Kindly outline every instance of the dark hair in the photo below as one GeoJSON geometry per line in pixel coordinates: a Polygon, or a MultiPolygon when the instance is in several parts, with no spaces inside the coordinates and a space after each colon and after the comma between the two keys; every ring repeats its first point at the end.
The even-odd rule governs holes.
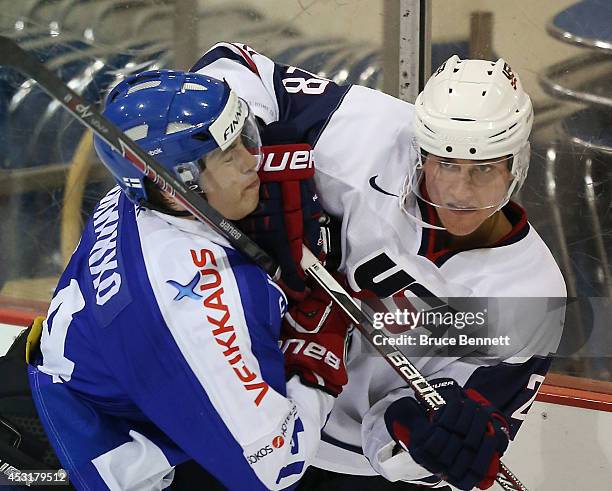
{"type": "Polygon", "coordinates": [[[145,191],[147,196],[147,201],[144,205],[152,209],[166,213],[172,211],[170,207],[170,202],[168,198],[163,195],[161,190],[149,179],[145,177],[144,182],[145,191]]]}

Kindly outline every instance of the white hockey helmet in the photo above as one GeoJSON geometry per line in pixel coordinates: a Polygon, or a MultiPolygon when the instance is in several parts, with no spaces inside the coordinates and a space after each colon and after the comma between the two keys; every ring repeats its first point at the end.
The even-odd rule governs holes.
{"type": "Polygon", "coordinates": [[[402,191],[401,204],[404,210],[407,198],[412,193],[419,195],[420,176],[419,171],[422,167],[421,154],[432,154],[444,159],[463,159],[473,161],[510,158],[513,179],[503,200],[491,206],[493,213],[505,205],[513,193],[521,187],[527,175],[530,152],[528,140],[533,122],[533,111],[532,104],[519,79],[503,59],[494,62],[483,60],[462,60],[454,54],[431,77],[415,102],[415,118],[414,122],[415,144],[419,158],[416,168],[411,170],[402,191]]]}

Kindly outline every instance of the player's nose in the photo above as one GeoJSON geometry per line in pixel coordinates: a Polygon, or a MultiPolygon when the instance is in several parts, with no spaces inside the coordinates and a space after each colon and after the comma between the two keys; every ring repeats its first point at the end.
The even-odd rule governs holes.
{"type": "Polygon", "coordinates": [[[461,196],[467,196],[473,194],[473,184],[471,175],[469,169],[465,168],[467,169],[462,169],[454,176],[455,178],[452,186],[448,187],[451,194],[458,197],[461,196]]]}
{"type": "Polygon", "coordinates": [[[242,173],[247,173],[256,170],[257,162],[257,158],[250,153],[248,149],[242,146],[239,151],[239,158],[238,156],[239,163],[239,168],[242,173]]]}

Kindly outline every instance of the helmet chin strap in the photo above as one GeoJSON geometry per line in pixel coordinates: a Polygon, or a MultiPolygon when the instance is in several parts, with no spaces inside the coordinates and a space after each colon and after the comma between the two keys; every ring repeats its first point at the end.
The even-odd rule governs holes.
{"type": "MultiPolygon", "coordinates": [[[[158,211],[158,212],[177,217],[193,217],[193,214],[189,211],[184,209],[182,210],[174,210],[169,207],[157,205],[146,200],[141,200],[140,205],[152,210],[158,211]]],[[[188,187],[193,191],[201,195],[206,200],[206,194],[198,184],[191,183],[185,182],[184,184],[188,187]]]]}
{"type": "Polygon", "coordinates": [[[400,204],[400,208],[403,210],[407,217],[409,217],[412,221],[425,228],[433,229],[438,230],[448,230],[444,227],[438,226],[430,224],[419,218],[415,215],[409,212],[401,205],[400,204]]]}
{"type": "Polygon", "coordinates": [[[168,215],[179,217],[184,217],[193,216],[192,213],[186,210],[173,210],[167,207],[160,206],[142,199],[139,203],[144,207],[168,215]]]}
{"type": "Polygon", "coordinates": [[[430,224],[421,219],[412,213],[408,211],[406,204],[408,200],[411,195],[416,199],[416,195],[412,194],[410,190],[410,184],[412,177],[410,173],[406,177],[399,196],[398,202],[400,210],[414,222],[423,227],[438,230],[446,230],[446,228],[430,224]]]}

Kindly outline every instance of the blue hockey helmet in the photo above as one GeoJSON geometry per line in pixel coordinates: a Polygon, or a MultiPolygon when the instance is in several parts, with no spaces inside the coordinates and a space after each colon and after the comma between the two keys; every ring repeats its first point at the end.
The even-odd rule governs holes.
{"type": "MultiPolygon", "coordinates": [[[[174,173],[189,187],[198,190],[200,162],[209,153],[218,149],[225,150],[240,136],[245,146],[260,160],[260,138],[256,122],[245,101],[239,98],[226,82],[200,74],[168,70],[157,70],[144,72],[127,78],[114,87],[107,96],[103,115],[118,127],[169,171],[174,173]]],[[[127,160],[96,135],[93,142],[98,156],[110,170],[121,188],[132,202],[139,203],[148,201],[144,183],[145,177],[127,160]]]]}

